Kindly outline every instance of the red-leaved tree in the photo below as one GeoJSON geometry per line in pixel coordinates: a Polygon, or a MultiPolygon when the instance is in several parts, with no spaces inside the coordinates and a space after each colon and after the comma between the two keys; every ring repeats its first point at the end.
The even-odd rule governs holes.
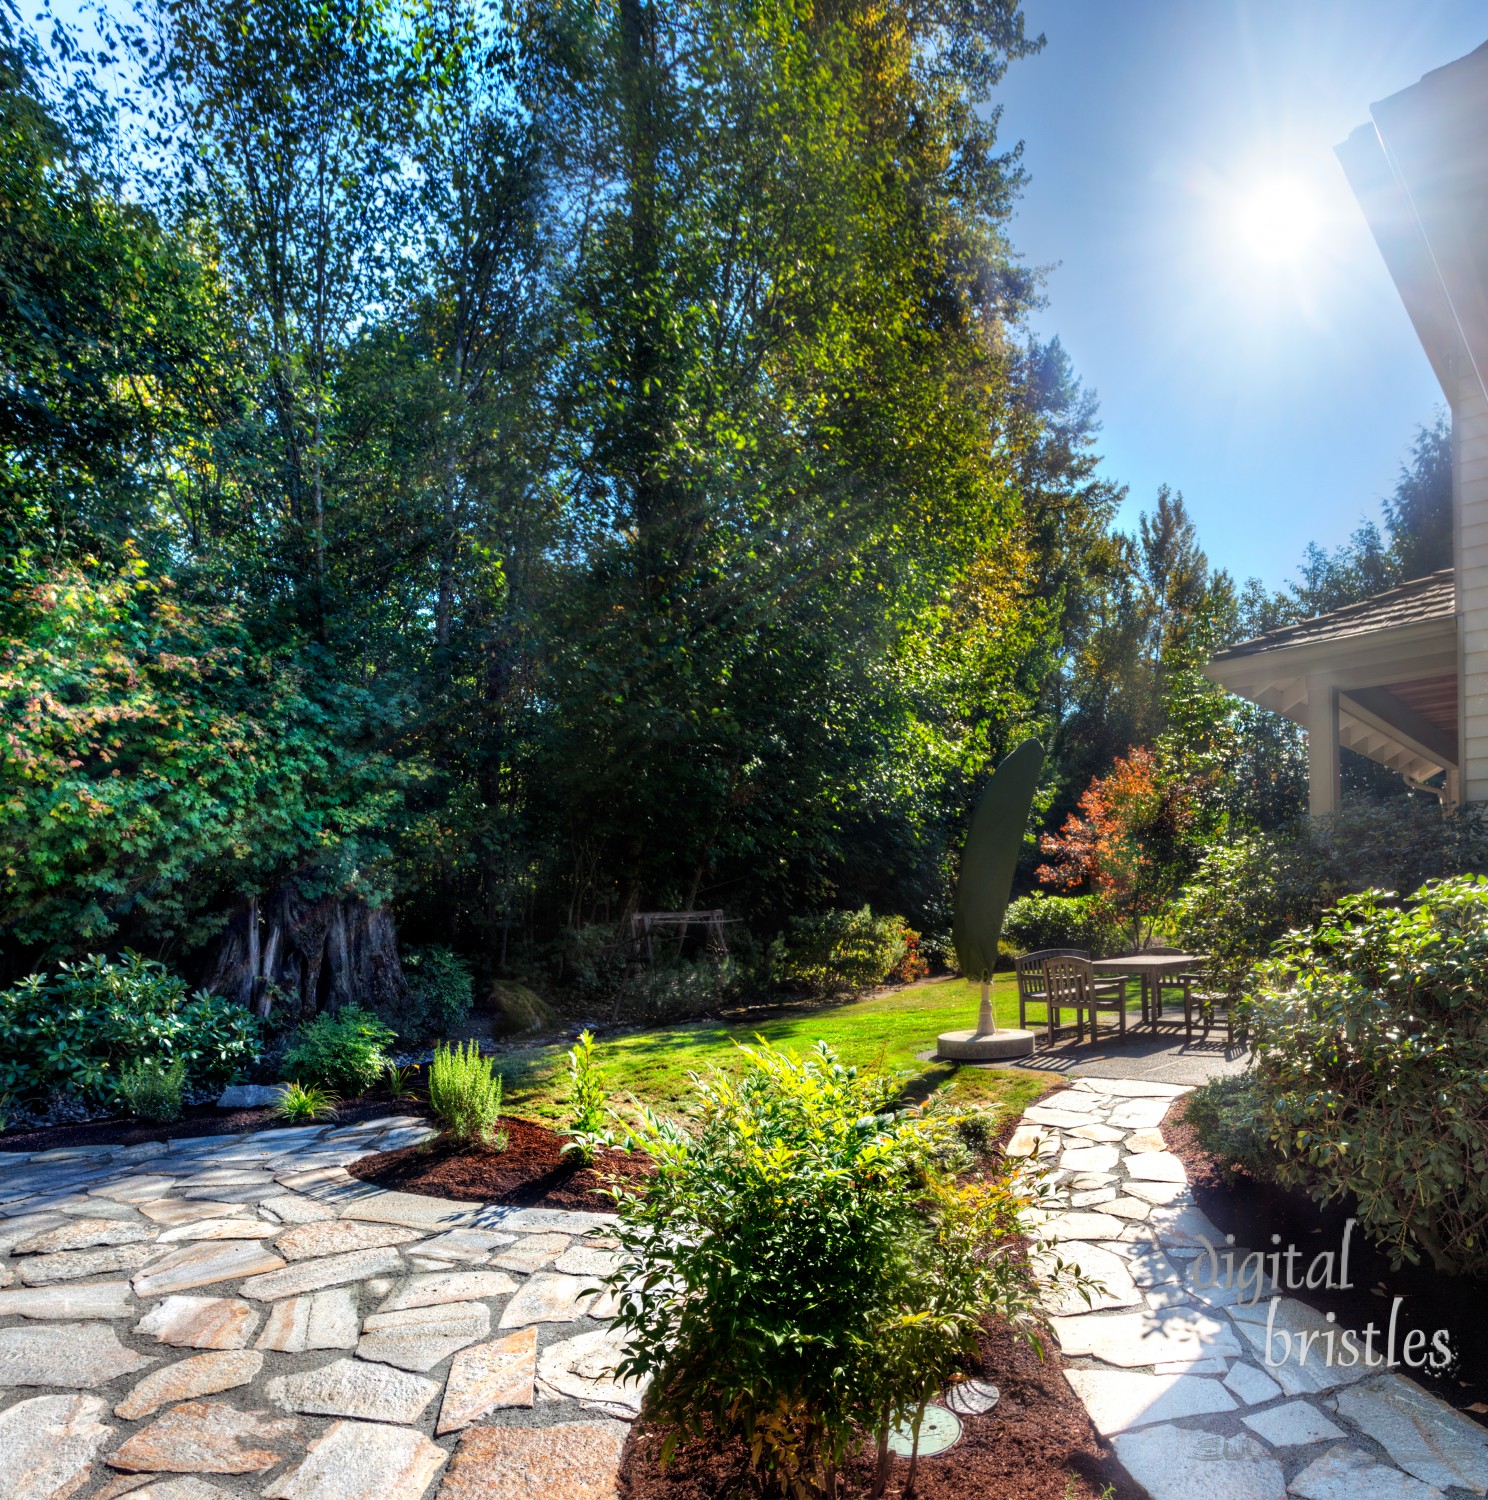
{"type": "Polygon", "coordinates": [[[1193,865],[1191,833],[1195,825],[1196,787],[1192,782],[1164,773],[1150,749],[1138,747],[1116,761],[1107,776],[1095,779],[1079,800],[1079,812],[1070,814],[1059,834],[1043,834],[1039,845],[1048,861],[1035,872],[1042,882],[1067,891],[1084,887],[1109,904],[1136,948],[1150,936],[1154,922],[1176,895],[1193,865]]]}

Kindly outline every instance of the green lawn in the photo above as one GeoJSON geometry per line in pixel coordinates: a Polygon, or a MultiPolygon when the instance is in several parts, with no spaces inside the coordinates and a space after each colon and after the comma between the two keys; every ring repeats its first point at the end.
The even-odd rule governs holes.
{"type": "MultiPolygon", "coordinates": [[[[960,979],[924,983],[881,997],[765,1014],[736,1024],[684,1023],[604,1041],[596,1047],[614,1103],[630,1095],[667,1113],[679,1110],[688,1098],[688,1073],[728,1064],[736,1042],[748,1044],[758,1034],[774,1045],[806,1049],[822,1039],[847,1062],[902,1077],[906,1099],[992,1107],[1002,1117],[1019,1112],[1049,1087],[1052,1074],[1018,1073],[921,1061],[915,1054],[933,1050],[938,1032],[974,1026],[979,1002],[979,987],[960,979]]],[[[507,1080],[507,1107],[515,1114],[561,1123],[564,1110],[564,1047],[545,1047],[501,1059],[500,1068],[507,1080]]],[[[998,978],[993,991],[999,1025],[1017,1025],[1017,998],[1012,975],[998,978]]]]}

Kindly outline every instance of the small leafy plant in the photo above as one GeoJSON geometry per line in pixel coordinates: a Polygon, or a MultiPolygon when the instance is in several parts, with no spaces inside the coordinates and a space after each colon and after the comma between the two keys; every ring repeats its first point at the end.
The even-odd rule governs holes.
{"type": "Polygon", "coordinates": [[[502,1111],[503,1075],[493,1072],[493,1060],[482,1055],[474,1040],[466,1044],[443,1044],[436,1049],[429,1070],[429,1102],[444,1125],[448,1135],[459,1141],[480,1143],[496,1151],[505,1150],[508,1135],[495,1129],[502,1111]]]}
{"type": "Polygon", "coordinates": [[[390,1063],[384,1067],[384,1083],[390,1099],[394,1101],[408,1101],[416,1098],[412,1085],[417,1070],[412,1066],[400,1066],[390,1063]]]}
{"type": "Polygon", "coordinates": [[[284,1073],[351,1097],[374,1088],[388,1062],[385,1049],[395,1041],[395,1033],[377,1017],[351,1004],[333,1013],[322,1014],[299,1028],[283,1058],[284,1073]]]}
{"type": "Polygon", "coordinates": [[[312,1123],[323,1119],[334,1118],[339,1099],[332,1091],[316,1084],[304,1085],[296,1081],[289,1083],[274,1109],[275,1117],[290,1123],[312,1123]]]}
{"type": "Polygon", "coordinates": [[[167,1123],[177,1120],[182,1112],[186,1075],[186,1059],[180,1056],[169,1062],[157,1057],[139,1059],[125,1065],[119,1073],[118,1091],[129,1112],[138,1118],[157,1123],[167,1123]]]}
{"type": "Polygon", "coordinates": [[[619,1375],[653,1378],[647,1398],[650,1416],[669,1427],[662,1460],[686,1437],[741,1441],[757,1487],[801,1500],[834,1495],[843,1458],[870,1434],[881,1456],[875,1495],[888,1475],[888,1435],[903,1423],[917,1433],[929,1400],[974,1359],[981,1319],[998,1314],[1037,1342],[1039,1275],[1067,1276],[1062,1264],[1036,1270],[1020,1249],[1020,1216],[1039,1201],[1030,1174],[1007,1162],[964,1184],[936,1165],[951,1134],[950,1122],[914,1112],[888,1112],[894,1081],[845,1067],[824,1044],[803,1057],[762,1046],[740,1049],[740,1069],[695,1078],[694,1118],[684,1124],[644,1110],[632,1136],[656,1166],[644,1189],[617,1182],[622,1268],[606,1280],[620,1307],[615,1325],[628,1344],[619,1375]]]}
{"type": "Polygon", "coordinates": [[[585,1030],[567,1056],[570,1108],[569,1139],[563,1148],[564,1153],[573,1156],[581,1166],[591,1166],[600,1151],[615,1145],[614,1133],[606,1126],[608,1094],[603,1085],[595,1059],[593,1033],[585,1030]]]}

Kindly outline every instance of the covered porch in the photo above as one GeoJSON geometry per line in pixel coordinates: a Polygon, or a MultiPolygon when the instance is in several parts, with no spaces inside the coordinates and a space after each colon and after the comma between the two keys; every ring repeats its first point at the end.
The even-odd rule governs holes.
{"type": "Polygon", "coordinates": [[[1204,669],[1207,676],[1227,690],[1292,719],[1308,732],[1309,810],[1314,816],[1335,812],[1340,802],[1340,747],[1346,747],[1394,770],[1412,787],[1439,794],[1447,806],[1460,801],[1459,657],[1454,572],[1450,567],[1335,611],[1274,630],[1219,653],[1204,669]]]}

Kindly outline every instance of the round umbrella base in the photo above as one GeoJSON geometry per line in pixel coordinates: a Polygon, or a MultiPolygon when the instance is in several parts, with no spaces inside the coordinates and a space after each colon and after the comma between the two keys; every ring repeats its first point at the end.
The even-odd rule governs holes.
{"type": "Polygon", "coordinates": [[[1007,1029],[991,1033],[981,1033],[969,1030],[944,1033],[939,1035],[937,1054],[941,1059],[960,1061],[987,1061],[1029,1056],[1035,1051],[1035,1035],[1031,1030],[1007,1029]]]}

